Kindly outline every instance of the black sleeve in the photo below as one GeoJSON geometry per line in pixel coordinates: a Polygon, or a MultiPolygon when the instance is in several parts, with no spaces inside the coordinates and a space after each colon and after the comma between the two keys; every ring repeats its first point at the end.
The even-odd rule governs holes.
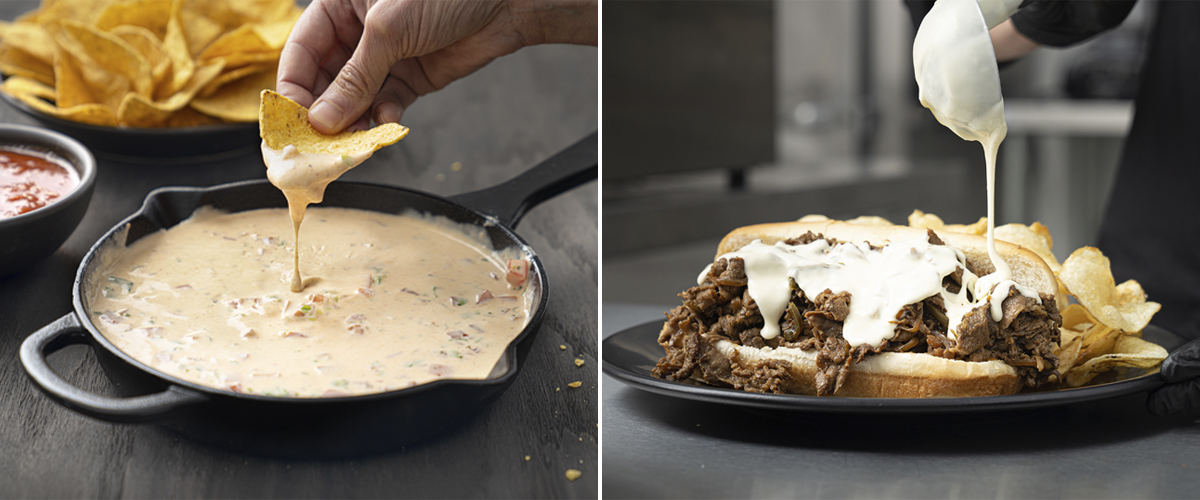
{"type": "Polygon", "coordinates": [[[904,3],[908,9],[912,22],[914,34],[924,17],[932,8],[935,0],[904,0],[904,3]]]}
{"type": "Polygon", "coordinates": [[[1114,28],[1125,20],[1137,0],[1037,0],[1028,3],[1011,18],[1014,26],[1021,34],[1042,45],[1054,47],[1063,47],[1081,42],[1110,29],[1114,28]]]}

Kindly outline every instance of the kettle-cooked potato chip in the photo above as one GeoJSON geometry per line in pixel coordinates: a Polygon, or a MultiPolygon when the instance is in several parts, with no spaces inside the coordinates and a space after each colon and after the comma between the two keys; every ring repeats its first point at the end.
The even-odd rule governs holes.
{"type": "Polygon", "coordinates": [[[332,135],[321,134],[311,127],[307,119],[308,110],[277,92],[264,90],[261,95],[261,105],[259,119],[261,137],[269,148],[280,150],[291,144],[298,152],[340,155],[353,155],[377,150],[382,147],[393,144],[405,136],[410,130],[406,127],[392,123],[380,125],[366,131],[346,131],[332,135]]]}
{"type": "Polygon", "coordinates": [[[945,224],[943,220],[937,215],[923,212],[919,210],[915,210],[908,218],[909,225],[912,227],[932,229],[936,231],[943,230],[951,232],[968,234],[981,235],[986,234],[987,225],[987,221],[986,217],[982,217],[976,222],[970,225],[952,224],[945,224]]]}
{"type": "Polygon", "coordinates": [[[1076,387],[1085,384],[1098,374],[1120,367],[1150,369],[1159,365],[1168,355],[1167,351],[1160,346],[1133,336],[1122,335],[1117,339],[1111,353],[1105,354],[1094,358],[1068,371],[1066,377],[1067,386],[1076,387]]]}
{"type": "Polygon", "coordinates": [[[1118,288],[1111,273],[1109,260],[1095,247],[1082,247],[1071,254],[1063,264],[1059,278],[1069,291],[1096,318],[1103,324],[1127,333],[1141,332],[1161,306],[1154,302],[1147,302],[1140,285],[1124,283],[1118,288]]]}

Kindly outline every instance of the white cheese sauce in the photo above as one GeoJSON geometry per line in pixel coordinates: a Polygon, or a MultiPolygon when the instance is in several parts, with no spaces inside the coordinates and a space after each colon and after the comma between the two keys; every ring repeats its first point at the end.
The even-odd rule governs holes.
{"type": "MultiPolygon", "coordinates": [[[[975,282],[974,294],[981,298],[1002,284],[1006,292],[1013,285],[1011,268],[999,255],[995,247],[994,233],[995,221],[995,166],[998,150],[1007,133],[999,76],[989,29],[1015,13],[1019,1],[994,1],[978,3],[974,0],[938,0],[924,18],[915,37],[913,48],[914,71],[919,88],[921,104],[931,110],[937,120],[965,140],[981,142],[985,154],[988,212],[987,240],[988,254],[996,271],[975,282]]],[[[991,311],[992,319],[1001,320],[1000,303],[1006,295],[997,294],[991,311]]],[[[1015,286],[1020,294],[1040,300],[1039,295],[1027,287],[1015,286]]]]}
{"type": "Polygon", "coordinates": [[[189,219],[169,229],[147,235],[126,248],[115,248],[92,275],[86,301],[93,322],[115,346],[158,371],[199,384],[244,393],[297,397],[318,397],[373,393],[415,386],[439,379],[486,379],[528,320],[528,289],[510,287],[504,280],[506,256],[487,248],[480,234],[469,234],[453,223],[419,215],[394,215],[340,208],[315,208],[309,211],[306,231],[310,244],[296,246],[283,208],[226,214],[204,207],[189,219]],[[304,292],[289,292],[293,251],[304,255],[307,265],[324,271],[304,292]]]}

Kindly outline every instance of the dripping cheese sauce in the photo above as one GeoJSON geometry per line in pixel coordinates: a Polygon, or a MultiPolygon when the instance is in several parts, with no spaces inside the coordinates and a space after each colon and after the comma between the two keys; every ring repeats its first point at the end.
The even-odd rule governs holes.
{"type": "Polygon", "coordinates": [[[118,348],[156,370],[197,384],[244,393],[294,397],[325,397],[364,394],[405,388],[441,379],[486,379],[528,320],[529,290],[511,288],[504,279],[506,255],[488,249],[481,231],[432,217],[413,214],[395,215],[341,208],[309,209],[305,229],[308,244],[296,246],[287,210],[268,209],[226,214],[204,207],[187,220],[171,228],[148,235],[125,248],[106,251],[89,283],[87,303],[94,323],[118,348]],[[298,250],[311,268],[322,270],[322,277],[300,292],[289,291],[293,250],[298,250]]]}

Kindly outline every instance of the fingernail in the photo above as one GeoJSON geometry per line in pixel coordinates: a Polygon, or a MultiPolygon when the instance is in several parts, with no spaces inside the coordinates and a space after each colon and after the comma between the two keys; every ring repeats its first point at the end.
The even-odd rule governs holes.
{"type": "Polygon", "coordinates": [[[334,128],[340,121],[342,117],[342,113],[333,105],[325,101],[320,101],[313,106],[309,112],[310,119],[322,125],[328,129],[334,128]]]}
{"type": "Polygon", "coordinates": [[[376,122],[381,124],[386,123],[399,123],[402,112],[399,106],[391,102],[382,102],[377,106],[376,115],[376,122]]]}

